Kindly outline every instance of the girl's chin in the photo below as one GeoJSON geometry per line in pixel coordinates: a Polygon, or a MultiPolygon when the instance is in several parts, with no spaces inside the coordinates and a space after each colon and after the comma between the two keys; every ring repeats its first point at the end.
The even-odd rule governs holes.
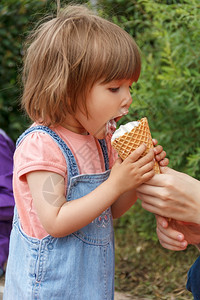
{"type": "Polygon", "coordinates": [[[95,138],[100,139],[105,139],[106,137],[105,131],[104,133],[98,133],[94,135],[95,138]]]}
{"type": "Polygon", "coordinates": [[[105,139],[107,135],[106,128],[102,128],[104,129],[97,131],[94,135],[95,138],[100,139],[105,139]]]}
{"type": "Polygon", "coordinates": [[[101,128],[102,129],[96,131],[94,135],[95,138],[100,139],[104,139],[108,136],[112,136],[114,132],[116,129],[116,123],[114,119],[109,121],[101,128]]]}

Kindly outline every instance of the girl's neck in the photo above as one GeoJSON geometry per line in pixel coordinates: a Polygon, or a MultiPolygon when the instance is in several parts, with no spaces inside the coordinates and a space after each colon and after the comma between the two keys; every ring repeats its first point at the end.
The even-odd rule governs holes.
{"type": "Polygon", "coordinates": [[[79,124],[69,124],[69,122],[65,123],[67,122],[64,122],[60,125],[63,127],[75,133],[83,135],[88,135],[88,133],[83,127],[79,126],[77,125],[79,124]]]}

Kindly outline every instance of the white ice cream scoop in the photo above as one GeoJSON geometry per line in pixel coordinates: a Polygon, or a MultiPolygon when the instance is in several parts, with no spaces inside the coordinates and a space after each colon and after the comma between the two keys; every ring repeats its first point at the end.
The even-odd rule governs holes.
{"type": "Polygon", "coordinates": [[[119,129],[116,130],[112,136],[111,141],[112,142],[117,138],[118,138],[123,135],[127,132],[129,132],[135,127],[139,125],[139,121],[133,121],[128,123],[124,125],[121,125],[119,128],[119,129]]]}

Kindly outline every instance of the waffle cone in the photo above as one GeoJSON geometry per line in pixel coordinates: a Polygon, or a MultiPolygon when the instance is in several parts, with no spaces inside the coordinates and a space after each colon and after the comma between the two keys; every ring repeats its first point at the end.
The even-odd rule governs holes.
{"type": "MultiPolygon", "coordinates": [[[[149,127],[147,118],[145,117],[140,120],[139,121],[139,125],[135,127],[129,132],[126,133],[118,138],[117,138],[112,142],[112,146],[115,148],[122,160],[123,160],[128,157],[129,154],[135,150],[143,143],[145,143],[147,147],[145,151],[142,156],[146,155],[150,149],[154,147],[153,144],[151,134],[149,127]]],[[[154,169],[155,173],[159,174],[160,170],[158,162],[155,162],[154,169]]]]}

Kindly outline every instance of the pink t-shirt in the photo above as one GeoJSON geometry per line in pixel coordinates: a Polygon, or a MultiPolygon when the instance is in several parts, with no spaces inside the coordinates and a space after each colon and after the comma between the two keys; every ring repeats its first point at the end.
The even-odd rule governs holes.
{"type": "MultiPolygon", "coordinates": [[[[13,190],[16,204],[18,211],[22,228],[27,235],[40,239],[48,235],[41,223],[34,208],[33,202],[26,178],[26,174],[33,171],[43,170],[57,173],[67,179],[67,168],[65,159],[59,147],[48,134],[41,132],[33,132],[26,137],[16,150],[14,156],[13,190]]],[[[52,128],[63,140],[71,150],[77,162],[80,174],[88,174],[104,172],[105,168],[104,159],[100,145],[97,139],[90,135],[81,135],[70,131],[61,126],[57,126],[56,128],[52,128]]],[[[117,157],[117,153],[111,146],[109,138],[106,138],[110,169],[117,157]]]]}

